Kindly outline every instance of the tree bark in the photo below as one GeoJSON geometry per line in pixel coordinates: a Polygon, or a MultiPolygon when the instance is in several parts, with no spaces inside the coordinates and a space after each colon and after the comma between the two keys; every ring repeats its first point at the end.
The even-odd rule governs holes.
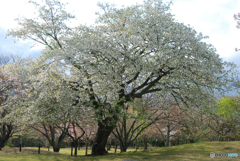
{"type": "Polygon", "coordinates": [[[138,139],[136,139],[136,144],[135,142],[136,150],[137,152],[138,146],[138,139]]]}
{"type": "Polygon", "coordinates": [[[88,141],[86,144],[86,150],[85,154],[87,157],[88,145],[88,141]]]}
{"type": "Polygon", "coordinates": [[[123,151],[123,145],[121,141],[120,143],[120,149],[122,153],[123,151]]]}
{"type": "Polygon", "coordinates": [[[107,153],[110,149],[110,143],[109,138],[106,145],[107,153]]]}
{"type": "Polygon", "coordinates": [[[128,145],[126,145],[122,142],[120,140],[120,144],[121,152],[126,152],[126,151],[128,147],[128,145]]]}
{"type": "Polygon", "coordinates": [[[54,146],[53,149],[54,152],[59,152],[60,151],[60,147],[56,146],[54,146]]]}
{"type": "Polygon", "coordinates": [[[117,143],[115,146],[115,154],[117,150],[117,143]]]}
{"type": "Polygon", "coordinates": [[[42,134],[46,137],[49,143],[53,148],[54,153],[55,152],[59,152],[61,145],[62,142],[67,135],[67,131],[69,127],[63,129],[65,130],[62,130],[61,128],[61,132],[60,136],[55,136],[56,134],[56,130],[54,129],[56,129],[55,125],[45,124],[46,123],[41,123],[43,127],[44,131],[44,132],[33,126],[31,127],[36,130],[42,134]]]}
{"type": "Polygon", "coordinates": [[[170,129],[169,120],[168,122],[167,129],[167,133],[166,140],[165,147],[169,147],[170,145],[169,146],[170,138],[170,131],[171,133],[170,129]]]}
{"type": "MultiPolygon", "coordinates": [[[[133,143],[133,141],[137,139],[137,138],[143,131],[144,130],[151,125],[155,123],[156,119],[157,121],[159,117],[160,117],[162,113],[160,114],[158,114],[156,118],[154,118],[150,123],[149,121],[146,125],[146,122],[141,123],[141,124],[134,127],[137,120],[135,119],[132,123],[129,129],[127,131],[127,117],[125,116],[122,117],[121,123],[117,124],[118,128],[117,126],[116,131],[113,131],[113,133],[118,140],[119,140],[120,144],[121,153],[122,152],[126,152],[127,148],[133,143]]],[[[158,111],[156,111],[151,114],[154,114],[158,111]]],[[[128,106],[126,106],[126,111],[128,108],[128,106]]],[[[149,117],[148,117],[149,119],[152,115],[149,117]]]]}
{"type": "Polygon", "coordinates": [[[98,124],[98,128],[94,143],[92,147],[92,154],[90,155],[104,155],[108,153],[105,148],[107,143],[108,138],[111,133],[116,126],[114,125],[109,126],[103,125],[100,121],[98,124]]]}
{"type": "Polygon", "coordinates": [[[117,150],[117,143],[115,146],[115,154],[117,150]]]}
{"type": "Polygon", "coordinates": [[[78,146],[78,150],[80,150],[81,140],[79,140],[78,146]]]}
{"type": "Polygon", "coordinates": [[[75,147],[75,151],[74,155],[77,156],[77,151],[78,145],[78,141],[77,139],[74,143],[75,147]]]}
{"type": "Polygon", "coordinates": [[[13,126],[11,125],[7,125],[3,124],[2,127],[2,131],[0,133],[0,150],[2,150],[2,149],[6,144],[9,139],[12,135],[13,130],[13,126]]]}
{"type": "Polygon", "coordinates": [[[147,150],[147,139],[145,135],[144,137],[144,141],[143,139],[144,143],[144,150],[147,150]]]}

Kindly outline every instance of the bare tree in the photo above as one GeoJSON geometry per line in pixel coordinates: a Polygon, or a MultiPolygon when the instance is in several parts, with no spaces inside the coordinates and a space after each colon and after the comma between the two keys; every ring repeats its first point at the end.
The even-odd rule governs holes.
{"type": "Polygon", "coordinates": [[[59,152],[60,148],[61,148],[61,144],[67,135],[67,134],[70,124],[65,124],[64,128],[62,129],[59,128],[55,125],[50,124],[45,122],[41,122],[43,123],[37,125],[31,126],[34,129],[39,132],[44,136],[45,136],[48,141],[53,148],[54,153],[55,152],[59,152]]]}
{"type": "MultiPolygon", "coordinates": [[[[77,156],[77,148],[81,138],[82,138],[85,133],[85,131],[82,127],[82,125],[78,122],[72,120],[69,124],[71,126],[68,129],[67,135],[70,137],[73,143],[75,148],[75,152],[74,155],[77,156]]],[[[63,131],[64,131],[64,127],[60,126],[57,126],[63,131]]]]}
{"type": "MultiPolygon", "coordinates": [[[[136,118],[129,119],[124,115],[120,121],[118,122],[117,127],[113,132],[114,136],[119,140],[121,152],[126,152],[126,151],[130,144],[140,136],[140,134],[150,126],[156,122],[160,118],[162,114],[159,109],[160,109],[160,105],[156,102],[152,101],[155,99],[153,99],[154,95],[149,95],[140,100],[136,100],[134,104],[134,106],[141,109],[135,117],[136,118]]],[[[135,107],[131,108],[127,105],[126,104],[125,108],[128,113],[134,113],[134,108],[135,107]]]]}
{"type": "Polygon", "coordinates": [[[15,54],[11,53],[6,54],[0,53],[0,66],[1,66],[8,63],[14,62],[18,59],[22,58],[23,53],[19,53],[15,54]]]}
{"type": "Polygon", "coordinates": [[[179,131],[178,126],[179,128],[180,123],[184,120],[186,115],[184,113],[187,111],[180,108],[177,103],[172,100],[168,100],[170,104],[170,108],[169,106],[168,109],[164,109],[163,113],[163,117],[158,121],[155,123],[155,127],[157,128],[164,140],[166,148],[170,146],[170,139],[172,139],[179,131]]]}
{"type": "Polygon", "coordinates": [[[83,139],[85,142],[85,147],[86,145],[85,149],[86,148],[85,154],[87,157],[88,153],[88,147],[91,140],[93,140],[96,134],[97,130],[97,125],[93,119],[91,123],[86,123],[88,124],[83,125],[83,127],[85,131],[85,136],[84,134],[83,139]]]}

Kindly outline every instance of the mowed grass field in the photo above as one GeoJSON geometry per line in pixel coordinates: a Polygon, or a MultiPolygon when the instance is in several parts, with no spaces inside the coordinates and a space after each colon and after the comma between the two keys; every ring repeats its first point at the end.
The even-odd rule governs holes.
{"type": "MultiPolygon", "coordinates": [[[[129,149],[128,152],[120,153],[118,148],[118,153],[114,153],[114,149],[111,149],[108,155],[102,156],[85,156],[85,149],[81,149],[78,153],[78,157],[70,156],[71,152],[70,148],[64,148],[60,149],[60,153],[55,153],[51,151],[47,151],[47,148],[41,148],[41,154],[36,153],[38,152],[36,147],[33,148],[29,147],[22,148],[22,152],[19,152],[19,148],[4,148],[0,153],[0,161],[121,161],[125,160],[132,161],[142,161],[146,160],[151,161],[157,161],[161,160],[168,161],[166,160],[181,161],[186,161],[190,160],[205,161],[219,160],[223,161],[232,160],[237,161],[235,160],[240,160],[240,141],[225,141],[223,142],[211,142],[195,143],[182,145],[171,147],[163,147],[151,149],[144,151],[140,148],[136,153],[134,149],[129,149]],[[220,157],[211,158],[210,155],[211,152],[220,153],[238,153],[239,157],[235,158],[224,157],[220,158],[220,157]]],[[[91,152],[89,149],[89,155],[91,152]]]]}

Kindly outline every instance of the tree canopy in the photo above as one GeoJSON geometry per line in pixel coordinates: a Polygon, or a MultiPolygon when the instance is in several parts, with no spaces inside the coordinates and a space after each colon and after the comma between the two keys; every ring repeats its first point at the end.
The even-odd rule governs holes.
{"type": "Polygon", "coordinates": [[[240,114],[240,107],[239,109],[240,101],[239,103],[240,97],[240,93],[238,96],[234,96],[222,97],[217,103],[217,114],[221,117],[225,119],[230,119],[239,118],[240,114]]]}
{"type": "MultiPolygon", "coordinates": [[[[97,24],[93,26],[80,25],[72,29],[67,27],[64,21],[74,17],[62,10],[64,5],[55,0],[45,0],[47,6],[39,7],[39,14],[36,20],[22,19],[18,19],[20,28],[9,30],[7,36],[12,36],[23,39],[28,38],[33,40],[38,43],[46,45],[40,57],[42,61],[31,66],[34,72],[34,76],[29,77],[30,83],[32,79],[44,82],[40,86],[39,90],[49,93],[49,89],[47,81],[50,77],[45,75],[46,70],[41,70],[46,68],[50,71],[58,71],[61,69],[51,64],[64,65],[70,70],[70,77],[55,77],[57,89],[66,94],[75,97],[76,104],[90,108],[98,122],[98,130],[92,152],[93,155],[100,155],[106,153],[105,146],[109,135],[116,126],[117,122],[126,109],[124,108],[124,104],[137,98],[141,98],[145,95],[151,93],[161,94],[163,100],[165,96],[170,95],[177,100],[182,102],[188,107],[194,104],[202,108],[209,107],[208,105],[214,103],[214,91],[222,92],[228,88],[227,84],[231,79],[228,74],[234,69],[235,65],[232,63],[223,62],[213,46],[202,41],[202,40],[208,37],[197,32],[192,28],[176,21],[170,11],[171,2],[165,4],[160,0],[146,0],[143,4],[124,7],[120,9],[106,3],[98,3],[103,12],[98,14],[97,24]],[[52,10],[55,10],[57,14],[53,14],[52,10]],[[73,96],[70,91],[75,91],[73,96]],[[230,66],[230,70],[225,69],[230,66]]],[[[66,104],[73,104],[73,99],[64,99],[66,104]]],[[[45,94],[40,96],[44,98],[45,94]]]]}

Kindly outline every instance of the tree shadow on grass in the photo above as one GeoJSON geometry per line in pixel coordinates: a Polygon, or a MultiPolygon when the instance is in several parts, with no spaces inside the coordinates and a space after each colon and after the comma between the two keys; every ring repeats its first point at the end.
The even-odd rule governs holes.
{"type": "MultiPolygon", "coordinates": [[[[2,152],[8,154],[20,153],[27,154],[38,154],[38,150],[32,149],[27,149],[23,148],[22,147],[21,152],[20,152],[19,148],[3,148],[2,152]]],[[[62,155],[64,154],[53,152],[52,152],[44,150],[40,150],[40,154],[45,154],[58,155],[62,155]]]]}

